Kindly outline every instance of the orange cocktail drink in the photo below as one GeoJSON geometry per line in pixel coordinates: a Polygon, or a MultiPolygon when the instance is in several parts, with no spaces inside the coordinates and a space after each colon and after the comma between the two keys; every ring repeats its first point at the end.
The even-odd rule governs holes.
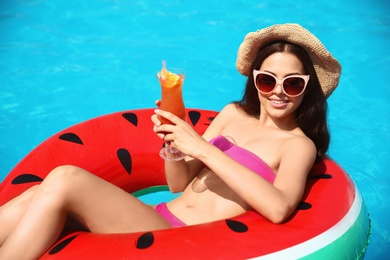
{"type": "MultiPolygon", "coordinates": [[[[164,66],[163,69],[159,72],[157,74],[161,87],[162,91],[161,103],[159,108],[163,110],[168,111],[174,114],[183,120],[187,119],[186,116],[185,108],[182,96],[182,88],[185,77],[184,71],[177,69],[171,69],[167,70],[164,66]]],[[[164,124],[171,124],[173,123],[166,119],[159,116],[159,120],[164,124]]]]}
{"type": "MultiPolygon", "coordinates": [[[[185,121],[186,119],[186,113],[184,104],[182,96],[182,88],[185,77],[184,71],[179,69],[166,69],[165,61],[163,61],[163,67],[161,71],[156,74],[158,78],[161,86],[162,92],[161,102],[159,106],[160,109],[170,112],[185,121]]],[[[185,158],[185,154],[184,154],[175,148],[170,146],[170,142],[166,144],[169,145],[160,150],[160,156],[164,159],[170,161],[177,161],[181,160],[185,158]]],[[[162,117],[158,117],[162,124],[173,124],[172,122],[162,117]]]]}

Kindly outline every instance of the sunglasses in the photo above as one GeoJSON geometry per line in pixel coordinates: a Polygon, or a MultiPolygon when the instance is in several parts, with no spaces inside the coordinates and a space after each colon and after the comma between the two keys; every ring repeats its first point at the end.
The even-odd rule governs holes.
{"type": "Polygon", "coordinates": [[[280,80],[270,73],[257,70],[253,70],[254,83],[258,91],[263,94],[270,94],[275,88],[279,84],[281,85],[284,93],[285,94],[290,97],[296,97],[300,95],[304,92],[310,77],[309,75],[294,75],[288,76],[280,80]]]}

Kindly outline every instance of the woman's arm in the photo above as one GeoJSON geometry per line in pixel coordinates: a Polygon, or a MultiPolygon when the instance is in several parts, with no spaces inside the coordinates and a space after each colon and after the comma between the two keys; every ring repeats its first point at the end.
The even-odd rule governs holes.
{"type": "MultiPolygon", "coordinates": [[[[171,146],[176,147],[186,154],[190,155],[197,152],[196,151],[201,143],[208,144],[209,140],[217,135],[222,131],[224,123],[224,110],[213,120],[202,137],[197,134],[195,130],[185,122],[181,120],[172,114],[166,111],[156,110],[156,114],[151,117],[155,125],[154,130],[160,138],[167,142],[171,142],[171,146]],[[166,118],[175,123],[175,125],[161,125],[161,122],[157,119],[157,114],[166,118]],[[171,134],[162,134],[165,132],[169,132],[171,134]],[[181,148],[185,145],[186,149],[181,148]]],[[[187,186],[196,176],[204,166],[204,163],[188,155],[184,160],[175,162],[165,161],[165,172],[168,185],[172,192],[182,192],[187,186]]]]}
{"type": "Polygon", "coordinates": [[[315,160],[316,150],[314,145],[309,139],[301,137],[296,137],[288,141],[284,145],[277,177],[272,185],[263,178],[244,166],[233,160],[225,155],[220,153],[217,148],[213,149],[203,149],[204,153],[200,154],[198,158],[202,161],[229,186],[247,203],[255,210],[274,223],[281,223],[285,221],[296,208],[303,194],[306,182],[307,175],[311,168],[315,160]]]}

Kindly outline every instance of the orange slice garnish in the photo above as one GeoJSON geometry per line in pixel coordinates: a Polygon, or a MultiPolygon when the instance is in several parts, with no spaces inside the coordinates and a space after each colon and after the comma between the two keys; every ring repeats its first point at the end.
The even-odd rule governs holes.
{"type": "Polygon", "coordinates": [[[160,77],[163,81],[164,88],[165,87],[166,87],[170,88],[175,86],[179,82],[181,78],[180,75],[176,74],[171,72],[166,69],[166,63],[164,59],[162,62],[162,69],[160,72],[160,77]]]}
{"type": "Polygon", "coordinates": [[[180,76],[178,74],[172,73],[168,71],[166,71],[166,79],[167,81],[176,82],[180,80],[180,76]]]}

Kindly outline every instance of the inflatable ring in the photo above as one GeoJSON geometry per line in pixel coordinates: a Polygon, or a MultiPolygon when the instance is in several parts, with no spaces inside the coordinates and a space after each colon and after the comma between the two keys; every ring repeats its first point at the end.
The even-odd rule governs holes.
{"type": "MultiPolygon", "coordinates": [[[[199,259],[203,258],[244,259],[254,258],[267,259],[325,259],[362,258],[368,244],[371,227],[368,213],[361,196],[351,179],[333,160],[327,158],[314,166],[308,177],[306,191],[297,209],[288,221],[282,224],[274,224],[252,210],[234,218],[209,223],[172,229],[139,233],[119,234],[97,234],[81,231],[65,230],[57,242],[43,255],[41,259],[130,259],[174,258],[199,259]]],[[[93,173],[131,193],[142,194],[156,191],[155,186],[166,187],[163,165],[163,161],[158,154],[163,142],[153,133],[151,118],[154,109],[143,109],[115,113],[95,118],[71,127],[49,138],[27,155],[6,177],[0,185],[0,206],[28,188],[41,182],[52,169],[59,165],[70,164],[81,167],[93,173]]],[[[189,121],[199,133],[203,133],[217,112],[197,109],[187,109],[189,121]]]]}

